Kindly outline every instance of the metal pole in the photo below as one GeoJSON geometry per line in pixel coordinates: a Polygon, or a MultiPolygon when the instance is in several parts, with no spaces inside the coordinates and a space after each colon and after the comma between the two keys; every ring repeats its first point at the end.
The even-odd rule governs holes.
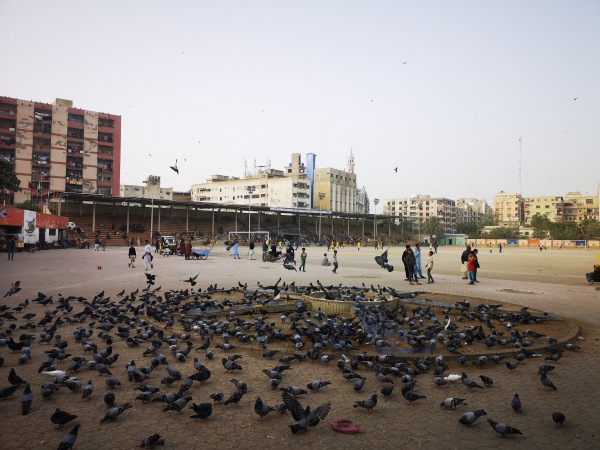
{"type": "MultiPolygon", "coordinates": [[[[153,204],[153,194],[151,191],[151,221],[150,238],[150,242],[153,242],[153,209],[154,211],[153,204]]],[[[129,229],[127,229],[126,232],[129,232],[129,229]]]]}

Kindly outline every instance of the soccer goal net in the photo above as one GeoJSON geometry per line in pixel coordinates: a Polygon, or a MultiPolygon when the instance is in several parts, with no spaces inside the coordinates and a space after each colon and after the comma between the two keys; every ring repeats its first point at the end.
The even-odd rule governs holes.
{"type": "Polygon", "coordinates": [[[248,242],[252,241],[256,243],[265,241],[265,240],[269,241],[269,231],[238,231],[236,232],[229,232],[229,241],[248,242]]]}

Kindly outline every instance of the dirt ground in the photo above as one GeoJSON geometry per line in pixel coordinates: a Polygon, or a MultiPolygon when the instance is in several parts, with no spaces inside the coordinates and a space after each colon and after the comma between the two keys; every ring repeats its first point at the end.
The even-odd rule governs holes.
{"type": "MultiPolygon", "coordinates": [[[[315,407],[331,401],[331,413],[316,428],[293,436],[288,426],[295,422],[289,412],[282,415],[274,411],[263,421],[252,411],[256,397],[273,406],[281,402],[281,391],[269,388],[269,380],[261,371],[279,365],[278,356],[297,352],[290,343],[271,345],[282,352],[272,359],[266,359],[256,342],[240,344],[231,339],[236,348],[227,352],[213,346],[223,340],[216,336],[211,347],[215,357],[209,360],[202,351],[192,350],[186,362],[176,362],[166,343],[159,350],[168,357],[169,365],[187,376],[194,373],[193,357],[198,357],[213,374],[205,383],[194,382],[188,394],[194,403],[210,402],[210,393],[223,392],[226,398],[236,390],[230,379],[246,380],[249,388],[238,405],[214,404],[213,415],[207,420],[191,419],[192,410],[162,412],[164,404],[136,400],[135,383],[127,381],[126,362],[135,360],[139,368],[149,365],[149,358],[141,355],[150,343],[142,341],[138,348],[129,348],[113,329],[113,353],[121,355],[110,371],[123,384],[114,389],[117,404],[128,402],[134,406],[113,422],[99,423],[107,409],[103,402],[106,377],[84,367],[74,374],[85,384],[91,379],[96,388],[89,401],[63,387],[47,401],[40,396],[40,386],[52,378],[37,371],[50,345],[38,342],[42,328],[22,329],[27,312],[37,314],[31,321],[37,323],[46,310],[56,310],[58,294],[92,298],[102,290],[115,303],[122,299],[115,294],[125,288],[126,293],[146,287],[141,261],[134,270],[127,267],[126,248],[97,252],[90,250],[52,250],[34,254],[18,253],[12,262],[0,260],[0,287],[7,291],[11,281],[21,280],[22,291],[1,301],[11,309],[28,299],[30,305],[20,311],[9,310],[17,320],[2,319],[1,334],[14,324],[14,338],[28,332],[38,337],[31,347],[31,359],[24,365],[17,364],[20,353],[12,353],[7,346],[0,347],[4,363],[0,369],[0,388],[7,388],[10,367],[31,385],[34,394],[30,415],[21,415],[20,401],[23,388],[7,399],[0,400],[0,431],[3,437],[2,448],[55,449],[71,423],[58,430],[49,420],[56,407],[77,415],[81,427],[75,449],[108,448],[123,449],[139,447],[143,437],[159,432],[165,439],[165,448],[281,448],[395,448],[405,445],[442,448],[596,448],[600,410],[600,390],[594,381],[600,364],[599,290],[586,285],[582,275],[595,263],[596,253],[581,251],[540,251],[508,249],[501,254],[481,253],[480,285],[467,286],[458,274],[460,249],[440,248],[434,268],[435,284],[410,287],[405,283],[400,261],[401,249],[390,249],[390,262],[397,267],[391,274],[378,268],[373,261],[374,249],[340,249],[338,275],[316,264],[325,249],[310,247],[306,274],[284,270],[280,265],[247,260],[233,260],[224,247],[216,247],[206,261],[186,261],[177,257],[155,257],[156,284],[162,291],[190,287],[179,280],[199,273],[197,288],[204,290],[212,283],[227,288],[246,283],[250,287],[275,283],[277,279],[300,286],[318,282],[348,286],[389,286],[399,289],[417,288],[421,293],[417,297],[452,303],[459,299],[489,303],[501,302],[517,312],[522,305],[562,316],[569,320],[544,324],[541,332],[559,338],[568,337],[572,323],[579,325],[580,337],[574,339],[581,350],[564,352],[559,362],[545,361],[548,351],[537,351],[512,372],[502,363],[512,359],[512,351],[504,348],[507,358],[501,363],[476,367],[470,358],[464,367],[449,359],[447,375],[464,371],[477,382],[482,374],[494,379],[493,388],[468,390],[460,381],[437,387],[430,372],[418,375],[414,392],[428,397],[410,404],[401,397],[401,379],[391,375],[395,390],[387,402],[379,393],[381,386],[372,370],[360,365],[355,371],[368,379],[362,392],[355,392],[335,364],[340,355],[327,349],[321,353],[334,355],[332,362],[292,361],[290,370],[284,372],[281,387],[302,386],[314,380],[331,380],[331,385],[297,399],[305,406],[315,407]],[[328,424],[338,418],[350,419],[366,429],[364,434],[350,435],[335,433],[328,424]],[[523,431],[521,436],[500,438],[485,421],[489,417],[523,431]],[[542,386],[537,367],[550,363],[557,367],[547,375],[558,388],[555,392],[542,386]],[[457,423],[463,413],[483,408],[488,414],[469,427],[457,423]],[[239,353],[241,370],[226,374],[220,358],[239,353]],[[368,398],[376,392],[380,400],[372,413],[353,407],[353,403],[368,398]],[[447,397],[465,398],[467,404],[452,410],[440,407],[440,402],[447,397]],[[40,292],[54,296],[55,302],[44,307],[30,301],[40,292]],[[555,410],[563,412],[567,418],[563,427],[557,427],[550,417],[555,410]],[[524,412],[518,415],[510,407],[515,392],[520,395],[524,412]]],[[[81,325],[94,331],[90,340],[102,349],[106,347],[90,317],[83,323],[61,325],[58,332],[70,343],[66,350],[73,356],[91,358],[73,338],[73,330],[81,325]]],[[[157,367],[147,382],[161,389],[159,394],[178,391],[181,381],[169,386],[160,383],[167,374],[164,366],[157,367]]],[[[83,304],[73,300],[74,311],[57,313],[65,319],[82,310],[83,304]]],[[[288,332],[277,313],[267,318],[288,332]]],[[[196,332],[191,336],[194,350],[203,342],[196,332]]],[[[55,367],[64,371],[73,361],[69,358],[55,367]]],[[[515,326],[520,332],[537,326],[515,326]]],[[[354,360],[359,351],[345,353],[354,360]]],[[[374,349],[364,346],[364,350],[375,356],[374,349]]],[[[465,326],[480,324],[476,321],[466,321],[465,326]]],[[[239,292],[225,295],[234,300],[239,292]]],[[[538,347],[550,345],[540,341],[538,347]]]]}

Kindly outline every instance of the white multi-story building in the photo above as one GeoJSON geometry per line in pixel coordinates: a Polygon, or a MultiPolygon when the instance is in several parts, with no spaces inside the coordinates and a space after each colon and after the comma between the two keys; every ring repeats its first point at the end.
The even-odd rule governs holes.
{"type": "Polygon", "coordinates": [[[191,197],[192,201],[216,203],[227,205],[238,205],[263,206],[279,208],[310,209],[310,184],[307,178],[304,165],[300,163],[300,154],[292,154],[292,162],[284,171],[268,169],[257,174],[242,178],[220,175],[213,175],[207,182],[191,185],[191,197]]]}
{"type": "Polygon", "coordinates": [[[393,216],[397,216],[396,222],[398,223],[402,220],[415,220],[422,223],[431,217],[437,217],[443,225],[446,233],[450,233],[454,230],[456,223],[456,205],[454,200],[445,198],[431,197],[428,195],[414,195],[408,198],[385,199],[382,201],[383,205],[383,215],[393,216]]]}
{"type": "Polygon", "coordinates": [[[489,205],[486,200],[482,200],[474,198],[459,198],[456,202],[456,223],[482,223],[487,215],[492,214],[492,209],[489,205]]]}

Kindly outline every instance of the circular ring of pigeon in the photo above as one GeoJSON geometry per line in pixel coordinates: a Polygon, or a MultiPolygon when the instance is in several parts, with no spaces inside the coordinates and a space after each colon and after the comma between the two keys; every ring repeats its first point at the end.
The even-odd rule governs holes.
{"type": "MultiPolygon", "coordinates": [[[[466,300],[456,301],[450,296],[444,296],[449,302],[416,299],[416,292],[396,290],[391,288],[329,286],[296,286],[283,290],[275,285],[252,291],[248,289],[207,289],[200,295],[190,295],[179,302],[178,326],[189,332],[204,324],[222,320],[220,328],[222,333],[229,333],[233,339],[231,325],[239,315],[263,316],[282,333],[291,333],[289,318],[303,318],[311,332],[326,333],[342,331],[346,339],[334,349],[344,353],[371,352],[400,358],[415,355],[439,354],[452,360],[464,357],[486,359],[492,354],[499,361],[505,356],[520,353],[536,354],[543,349],[560,345],[577,338],[580,330],[574,322],[552,314],[510,304],[472,303],[466,300]]],[[[291,352],[312,346],[305,334],[294,340],[271,342],[268,347],[291,352]]],[[[258,341],[251,337],[235,344],[236,348],[261,351],[258,341]]],[[[158,320],[155,325],[162,327],[158,320]]]]}

